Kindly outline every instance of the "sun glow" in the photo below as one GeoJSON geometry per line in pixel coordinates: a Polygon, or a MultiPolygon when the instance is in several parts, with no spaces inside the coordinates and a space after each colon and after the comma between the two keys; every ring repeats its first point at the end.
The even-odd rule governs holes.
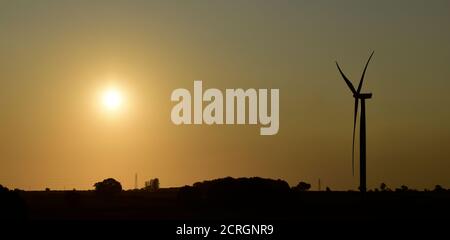
{"type": "Polygon", "coordinates": [[[101,98],[101,102],[104,108],[111,111],[116,111],[121,108],[121,107],[123,103],[123,97],[122,92],[115,88],[110,88],[106,90],[105,90],[102,95],[101,98]]]}

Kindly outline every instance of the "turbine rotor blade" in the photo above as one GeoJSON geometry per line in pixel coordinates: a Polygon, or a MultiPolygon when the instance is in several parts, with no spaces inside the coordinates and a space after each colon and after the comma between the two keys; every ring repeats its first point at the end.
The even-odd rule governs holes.
{"type": "Polygon", "coordinates": [[[374,53],[374,51],[373,51],[367,61],[361,77],[357,90],[358,95],[359,94],[361,90],[365,74],[367,67],[374,53]]]}
{"type": "Polygon", "coordinates": [[[353,134],[352,143],[352,176],[354,176],[354,159],[355,141],[355,133],[357,120],[358,108],[358,99],[359,98],[355,97],[355,101],[354,116],[353,134]]]}
{"type": "Polygon", "coordinates": [[[337,62],[336,60],[336,65],[341,75],[344,79],[346,83],[354,95],[355,93],[356,95],[356,91],[350,80],[348,79],[342,71],[340,67],[337,62]]]}

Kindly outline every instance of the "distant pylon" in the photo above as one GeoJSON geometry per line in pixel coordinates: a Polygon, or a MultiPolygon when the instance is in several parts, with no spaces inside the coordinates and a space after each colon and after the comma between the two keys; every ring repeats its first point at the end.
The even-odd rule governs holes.
{"type": "Polygon", "coordinates": [[[321,180],[319,177],[318,182],[318,191],[321,191],[321,180]]]}
{"type": "Polygon", "coordinates": [[[135,177],[135,189],[138,189],[138,176],[136,172],[135,177]]]}

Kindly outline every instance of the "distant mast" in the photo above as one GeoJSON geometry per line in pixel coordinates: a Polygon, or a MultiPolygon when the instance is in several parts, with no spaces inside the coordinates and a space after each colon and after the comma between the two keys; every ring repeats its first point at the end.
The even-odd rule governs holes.
{"type": "Polygon", "coordinates": [[[139,174],[135,173],[135,187],[133,188],[138,189],[138,175],[139,174]]]}

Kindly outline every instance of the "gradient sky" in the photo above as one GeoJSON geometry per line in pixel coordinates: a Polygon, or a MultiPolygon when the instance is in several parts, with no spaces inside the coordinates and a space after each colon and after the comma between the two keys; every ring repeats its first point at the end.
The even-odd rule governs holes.
{"type": "Polygon", "coordinates": [[[319,177],[324,185],[335,189],[357,189],[359,179],[351,174],[351,158],[353,98],[333,63],[337,59],[344,71],[354,82],[358,81],[365,61],[372,50],[376,52],[368,69],[363,90],[373,92],[373,98],[367,102],[368,185],[371,189],[383,182],[394,188],[404,184],[414,188],[432,188],[437,184],[450,187],[450,14],[450,1],[183,1],[20,1],[0,1],[0,183],[10,188],[33,189],[91,189],[94,182],[113,176],[127,188],[134,187],[134,174],[138,173],[140,184],[153,177],[159,177],[162,187],[187,185],[202,180],[228,176],[255,176],[286,179],[292,186],[302,180],[312,183],[316,190],[319,177]],[[169,96],[175,88],[192,88],[195,79],[203,80],[204,88],[280,88],[280,131],[274,136],[259,136],[259,125],[174,126],[169,118],[173,104],[169,96]],[[102,111],[98,103],[98,94],[113,81],[125,94],[124,110],[113,116],[102,111]]]}

